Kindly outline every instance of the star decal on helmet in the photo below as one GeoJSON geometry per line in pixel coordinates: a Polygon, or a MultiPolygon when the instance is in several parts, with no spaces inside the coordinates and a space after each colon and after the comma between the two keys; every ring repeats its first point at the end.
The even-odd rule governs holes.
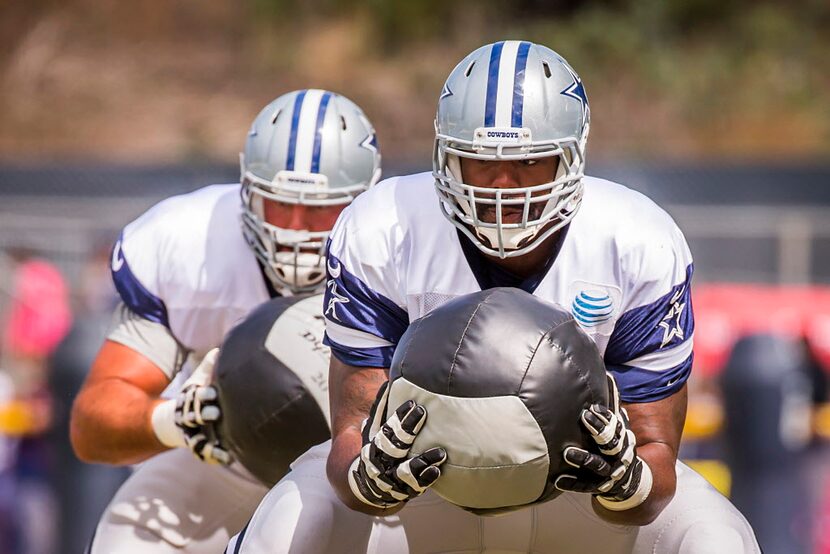
{"type": "Polygon", "coordinates": [[[573,82],[559,93],[574,99],[580,102],[583,106],[583,110],[587,111],[588,107],[588,101],[582,81],[572,72],[569,71],[573,79],[573,82]]]}
{"type": "Polygon", "coordinates": [[[360,144],[360,146],[369,150],[375,154],[377,154],[378,150],[378,146],[376,134],[369,134],[360,144]]]}
{"type": "Polygon", "coordinates": [[[570,75],[572,79],[572,83],[560,92],[560,94],[579,101],[582,107],[582,124],[583,128],[586,126],[590,118],[590,109],[583,83],[576,73],[563,61],[563,65],[570,75]]]}
{"type": "Polygon", "coordinates": [[[453,95],[454,94],[450,88],[449,89],[448,83],[445,83],[440,96],[439,101],[443,100],[445,98],[453,95]]]}

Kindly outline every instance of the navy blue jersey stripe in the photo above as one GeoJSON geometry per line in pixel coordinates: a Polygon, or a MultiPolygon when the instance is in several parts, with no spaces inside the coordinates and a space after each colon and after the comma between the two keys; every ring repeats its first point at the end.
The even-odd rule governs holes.
{"type": "Polygon", "coordinates": [[[148,320],[159,323],[170,328],[166,306],[163,301],[144,287],[132,271],[121,249],[123,238],[123,232],[113,249],[111,272],[113,282],[118,293],[125,305],[136,314],[148,320]]]}
{"type": "Polygon", "coordinates": [[[250,519],[243,528],[238,535],[238,539],[236,544],[234,550],[233,554],[239,554],[245,535],[250,524],[250,519]]]}
{"type": "Polygon", "coordinates": [[[500,60],[504,42],[497,42],[492,46],[489,64],[488,78],[486,92],[484,127],[491,127],[495,125],[496,105],[498,90],[498,83],[500,60]]]}
{"type": "Polygon", "coordinates": [[[345,364],[357,367],[390,368],[395,350],[395,346],[390,346],[366,348],[355,348],[342,345],[335,342],[329,338],[327,334],[323,337],[323,344],[331,347],[331,352],[337,359],[345,364]]]}
{"type": "Polygon", "coordinates": [[[93,530],[92,535],[88,542],[83,554],[91,554],[93,545],[96,537],[97,530],[97,526],[93,530]]]}
{"type": "Polygon", "coordinates": [[[340,325],[379,337],[395,345],[410,324],[407,312],[391,300],[371,289],[357,277],[346,270],[340,260],[329,253],[327,260],[328,279],[324,299],[324,314],[326,318],[340,325]]]}
{"type": "Polygon", "coordinates": [[[290,134],[289,139],[286,165],[286,169],[290,171],[294,171],[297,139],[300,116],[305,96],[307,91],[303,90],[296,96],[293,110],[290,134]]]}
{"type": "Polygon", "coordinates": [[[528,55],[531,43],[522,41],[518,48],[515,66],[513,98],[512,107],[512,116],[511,123],[513,127],[522,127],[523,122],[524,81],[528,55]]]}
{"type": "Polygon", "coordinates": [[[318,110],[312,157],[311,170],[310,168],[311,173],[319,173],[321,151],[322,133],[322,129],[325,119],[328,104],[332,95],[330,92],[325,92],[322,96],[318,110]]]}
{"type": "Polygon", "coordinates": [[[621,315],[616,324],[604,356],[606,364],[619,365],[644,355],[669,349],[675,347],[691,337],[694,331],[694,319],[691,298],[691,282],[693,271],[693,265],[689,264],[686,269],[686,276],[684,281],[674,286],[664,295],[649,304],[630,310],[621,315]]]}
{"type": "Polygon", "coordinates": [[[693,362],[693,355],[690,355],[686,360],[674,367],[663,371],[655,371],[629,366],[606,365],[606,369],[614,375],[619,389],[621,401],[625,402],[640,403],[653,402],[669,397],[681,389],[690,376],[693,362]]]}

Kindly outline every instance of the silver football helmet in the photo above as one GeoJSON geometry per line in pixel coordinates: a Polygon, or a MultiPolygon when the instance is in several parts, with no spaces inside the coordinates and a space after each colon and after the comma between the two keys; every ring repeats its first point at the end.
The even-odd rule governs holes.
{"type": "Polygon", "coordinates": [[[562,57],[546,47],[525,41],[503,41],[481,47],[462,60],[450,74],[440,95],[435,123],[436,134],[433,158],[433,172],[442,212],[457,227],[484,253],[504,258],[522,255],[532,250],[573,218],[581,202],[585,159],[585,147],[588,135],[590,114],[587,98],[580,78],[562,57]],[[559,158],[556,173],[550,182],[528,187],[501,189],[466,184],[462,176],[460,157],[482,160],[531,160],[551,156],[559,158]],[[503,222],[502,207],[521,206],[521,222],[503,222]],[[482,205],[496,206],[485,211],[495,214],[495,221],[485,221],[478,215],[482,205]]]}
{"type": "Polygon", "coordinates": [[[343,96],[324,90],[310,89],[291,92],[281,96],[266,106],[255,119],[248,134],[244,151],[240,156],[243,207],[242,224],[245,238],[262,264],[269,278],[278,290],[289,289],[295,293],[313,291],[323,283],[325,276],[325,248],[330,229],[315,231],[279,227],[267,221],[265,215],[266,204],[271,202],[309,206],[332,206],[349,204],[356,196],[376,183],[380,176],[381,159],[373,126],[358,106],[343,96]]]}

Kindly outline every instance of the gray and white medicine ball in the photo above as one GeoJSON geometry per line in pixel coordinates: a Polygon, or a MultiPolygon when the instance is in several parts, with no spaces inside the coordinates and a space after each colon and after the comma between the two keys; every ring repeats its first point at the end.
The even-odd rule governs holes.
{"type": "Polygon", "coordinates": [[[412,446],[411,456],[435,446],[444,446],[449,456],[433,489],[442,497],[455,504],[481,513],[504,510],[553,499],[560,492],[552,485],[559,474],[574,471],[561,457],[567,445],[587,447],[589,437],[579,421],[580,411],[594,403],[608,403],[608,392],[604,364],[594,342],[585,334],[566,310],[516,288],[496,288],[456,298],[412,323],[398,344],[390,371],[389,410],[412,398],[427,409],[427,421],[412,446]]]}
{"type": "Polygon", "coordinates": [[[223,343],[213,374],[213,384],[217,388],[222,414],[217,427],[219,438],[235,457],[250,473],[267,486],[272,486],[288,472],[290,463],[309,448],[330,438],[327,386],[329,351],[316,341],[323,336],[323,323],[319,316],[322,300],[320,295],[298,295],[277,298],[261,305],[227,335],[223,343]]]}

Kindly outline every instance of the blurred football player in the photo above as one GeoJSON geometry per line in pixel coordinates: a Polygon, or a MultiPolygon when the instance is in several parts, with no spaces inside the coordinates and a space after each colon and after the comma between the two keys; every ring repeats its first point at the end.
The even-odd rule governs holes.
{"type": "Polygon", "coordinates": [[[272,297],[317,291],[324,285],[324,249],[329,232],[342,209],[380,178],[380,159],[373,127],[359,107],[344,97],[328,91],[308,89],[287,93],[267,105],[252,123],[241,159],[241,184],[214,185],[162,201],[125,227],[112,252],[112,276],[121,299],[107,338],[74,405],[71,430],[76,455],[87,462],[142,465],[117,494],[100,521],[90,549],[92,553],[220,552],[230,537],[241,528],[267,489],[234,461],[216,436],[214,424],[222,416],[215,389],[208,385],[216,353],[206,356],[251,309],[272,297]]]}
{"type": "Polygon", "coordinates": [[[676,459],[687,405],[686,382],[691,372],[694,323],[689,293],[694,263],[684,238],[672,219],[645,196],[607,180],[583,176],[590,114],[583,82],[565,60],[547,47],[523,41],[502,41],[476,49],[452,71],[439,97],[432,172],[389,179],[361,197],[341,214],[330,239],[325,310],[327,343],[331,346],[330,389],[333,440],[308,451],[293,464],[291,473],[269,492],[244,532],[230,543],[229,553],[378,551],[382,552],[639,552],[730,553],[759,552],[753,532],[741,514],[699,476],[676,459]],[[612,384],[610,405],[590,405],[578,417],[595,444],[590,449],[568,448],[561,454],[575,472],[555,479],[562,496],[497,518],[479,517],[451,505],[428,491],[449,461],[440,446],[409,458],[409,447],[423,425],[453,425],[452,421],[433,420],[419,404],[386,405],[386,394],[375,395],[384,384],[397,343],[409,323],[456,296],[497,286],[516,287],[568,308],[602,353],[612,384]],[[357,518],[356,512],[387,518],[357,518]]]}

